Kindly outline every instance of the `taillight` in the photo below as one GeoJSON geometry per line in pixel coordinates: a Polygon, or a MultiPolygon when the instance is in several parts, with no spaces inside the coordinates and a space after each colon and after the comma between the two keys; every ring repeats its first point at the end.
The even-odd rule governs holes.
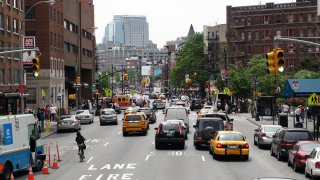
{"type": "Polygon", "coordinates": [[[222,148],[222,144],[218,143],[217,146],[217,148],[222,148]]]}
{"type": "Polygon", "coordinates": [[[266,135],[267,134],[263,133],[262,132],[261,137],[266,137],[266,135]]]}
{"type": "Polygon", "coordinates": [[[85,118],[89,118],[89,116],[85,116],[85,118]]]}
{"type": "Polygon", "coordinates": [[[101,120],[102,116],[102,115],[100,115],[99,117],[101,120]]]}
{"type": "Polygon", "coordinates": [[[292,147],[293,145],[293,143],[288,141],[282,141],[281,144],[281,146],[287,146],[292,147]]]}
{"type": "Polygon", "coordinates": [[[249,148],[249,144],[247,142],[243,147],[243,148],[248,149],[249,148]]]}
{"type": "Polygon", "coordinates": [[[158,127],[156,134],[159,135],[160,133],[161,125],[161,123],[158,127]]]}
{"type": "Polygon", "coordinates": [[[204,116],[202,114],[198,114],[198,118],[202,118],[204,116]]]}
{"type": "Polygon", "coordinates": [[[315,163],[315,168],[320,168],[320,162],[319,161],[315,163]]]}
{"type": "Polygon", "coordinates": [[[226,130],[228,126],[227,125],[226,123],[224,126],[225,131],[226,130]]]}

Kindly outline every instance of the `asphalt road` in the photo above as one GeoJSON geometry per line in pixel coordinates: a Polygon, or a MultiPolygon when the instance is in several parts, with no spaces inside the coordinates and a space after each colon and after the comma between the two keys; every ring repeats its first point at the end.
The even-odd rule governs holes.
{"type": "MultiPolygon", "coordinates": [[[[59,150],[59,154],[62,161],[58,163],[60,169],[53,169],[49,168],[50,175],[44,175],[39,172],[34,172],[35,179],[48,180],[122,180],[192,180],[220,179],[223,180],[248,180],[260,177],[288,177],[301,180],[305,178],[303,173],[296,173],[288,166],[286,162],[279,162],[275,157],[271,157],[268,149],[262,150],[253,145],[253,130],[258,127],[237,114],[229,116],[234,119],[234,129],[241,132],[248,137],[250,148],[250,156],[248,161],[243,161],[237,158],[228,158],[215,160],[209,155],[208,148],[205,147],[197,151],[193,145],[193,135],[194,129],[190,127],[191,132],[188,135],[188,139],[184,150],[169,147],[161,150],[156,150],[154,146],[154,139],[155,131],[154,129],[163,118],[162,110],[157,112],[157,123],[150,125],[150,129],[147,136],[138,135],[134,135],[126,137],[122,137],[121,124],[122,115],[118,115],[119,121],[119,125],[112,125],[100,126],[96,116],[94,124],[83,125],[81,131],[86,139],[87,148],[85,152],[85,162],[79,162],[75,140],[76,135],[74,132],[54,134],[44,139],[42,143],[51,144],[51,162],[53,158],[53,153],[56,153],[56,142],[58,142],[59,150]]],[[[196,121],[196,112],[191,112],[190,116],[190,124],[196,121]]],[[[25,172],[17,175],[15,179],[26,179],[28,174],[25,172]]]]}

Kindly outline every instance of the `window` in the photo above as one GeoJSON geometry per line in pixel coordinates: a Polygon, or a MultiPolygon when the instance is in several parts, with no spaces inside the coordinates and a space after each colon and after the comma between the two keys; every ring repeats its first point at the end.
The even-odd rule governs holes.
{"type": "Polygon", "coordinates": [[[50,20],[52,20],[52,7],[50,7],[50,20]]]}
{"type": "Polygon", "coordinates": [[[9,7],[10,5],[10,0],[6,0],[6,3],[9,7]]]}
{"type": "Polygon", "coordinates": [[[313,37],[313,34],[312,29],[308,29],[308,37],[313,37]]]}
{"type": "Polygon", "coordinates": [[[270,22],[270,16],[264,16],[264,24],[269,24],[270,22]]]}
{"type": "Polygon", "coordinates": [[[294,35],[294,29],[287,29],[287,36],[289,37],[293,37],[294,35]]]}
{"type": "Polygon", "coordinates": [[[293,23],[294,21],[294,15],[293,14],[289,14],[288,16],[287,14],[287,22],[289,23],[293,23]]]}
{"type": "Polygon", "coordinates": [[[255,32],[255,39],[258,40],[259,38],[259,32],[255,32]]]}
{"type": "Polygon", "coordinates": [[[251,25],[251,21],[252,21],[251,17],[248,17],[247,20],[247,25],[251,25]]]}
{"type": "Polygon", "coordinates": [[[5,76],[4,78],[5,74],[5,69],[0,69],[0,83],[1,85],[5,84],[5,76]]]}
{"type": "Polygon", "coordinates": [[[17,1],[19,0],[13,0],[13,7],[17,9],[18,2],[17,1]]]}
{"type": "Polygon", "coordinates": [[[302,37],[304,36],[303,29],[300,29],[299,32],[299,36],[302,37]]]}
{"type": "Polygon", "coordinates": [[[312,21],[312,14],[308,14],[307,17],[307,21],[310,22],[312,21]]]}
{"type": "Polygon", "coordinates": [[[54,33],[54,47],[56,47],[56,33],[54,33]]]}
{"type": "Polygon", "coordinates": [[[20,75],[20,71],[18,70],[14,70],[14,84],[20,84],[20,78],[21,80],[20,75]]]}
{"type": "Polygon", "coordinates": [[[277,30],[276,32],[276,36],[281,36],[281,30],[277,30]]]}
{"type": "Polygon", "coordinates": [[[8,70],[8,84],[10,85],[12,82],[12,76],[11,71],[13,70],[9,69],[8,70]]]}
{"type": "Polygon", "coordinates": [[[245,33],[243,32],[241,32],[241,40],[243,40],[244,42],[245,38],[245,33]]]}
{"type": "Polygon", "coordinates": [[[58,10],[57,16],[58,14],[57,23],[60,24],[60,12],[58,10]]]}
{"type": "Polygon", "coordinates": [[[275,19],[275,23],[277,23],[277,24],[281,23],[281,15],[276,15],[275,19]]]}
{"type": "Polygon", "coordinates": [[[24,8],[23,4],[23,0],[20,0],[20,11],[23,11],[23,6],[24,8]]]}
{"type": "Polygon", "coordinates": [[[0,13],[0,29],[4,29],[4,22],[3,15],[4,14],[0,13]]]}
{"type": "Polygon", "coordinates": [[[52,47],[53,43],[53,35],[51,31],[50,33],[50,44],[52,47]]]}
{"type": "Polygon", "coordinates": [[[56,21],[56,10],[54,9],[53,17],[53,21],[56,21]]]}
{"type": "Polygon", "coordinates": [[[302,14],[300,14],[299,17],[299,22],[304,22],[304,19],[302,14]]]}
{"type": "Polygon", "coordinates": [[[10,16],[7,16],[7,31],[10,32],[11,30],[11,21],[10,16]]]}
{"type": "Polygon", "coordinates": [[[248,32],[248,38],[247,38],[249,42],[251,39],[251,32],[248,32]]]}
{"type": "Polygon", "coordinates": [[[264,33],[264,39],[271,39],[271,30],[265,30],[264,33]]]}
{"type": "Polygon", "coordinates": [[[30,7],[26,7],[26,12],[29,11],[27,15],[26,13],[25,19],[35,19],[35,7],[32,7],[30,10],[30,7]]]}
{"type": "Polygon", "coordinates": [[[13,19],[13,31],[14,33],[18,33],[18,20],[17,19],[13,19]]]}
{"type": "Polygon", "coordinates": [[[64,28],[67,29],[67,20],[64,20],[64,28]]]}

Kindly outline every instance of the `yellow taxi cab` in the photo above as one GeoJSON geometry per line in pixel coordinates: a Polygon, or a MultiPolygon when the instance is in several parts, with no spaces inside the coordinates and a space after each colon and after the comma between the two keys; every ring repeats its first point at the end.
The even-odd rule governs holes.
{"type": "Polygon", "coordinates": [[[218,156],[225,156],[230,155],[235,156],[233,155],[240,156],[244,160],[248,160],[249,158],[249,145],[247,141],[245,136],[241,133],[236,131],[218,131],[213,137],[210,141],[209,151],[211,155],[212,155],[214,159],[218,156]]]}
{"type": "Polygon", "coordinates": [[[123,124],[122,128],[123,136],[127,136],[129,133],[140,132],[146,135],[149,128],[149,122],[144,112],[132,112],[125,115],[123,120],[123,124]]]}

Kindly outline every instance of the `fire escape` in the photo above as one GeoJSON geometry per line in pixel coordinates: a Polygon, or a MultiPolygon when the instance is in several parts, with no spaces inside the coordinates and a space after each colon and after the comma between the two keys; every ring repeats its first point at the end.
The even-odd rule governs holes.
{"type": "Polygon", "coordinates": [[[236,62],[238,59],[242,59],[245,55],[245,53],[242,48],[243,48],[242,45],[245,41],[245,39],[244,34],[240,34],[239,30],[240,31],[245,27],[245,23],[244,18],[242,18],[234,17],[231,26],[229,34],[230,38],[229,41],[230,43],[228,48],[229,50],[228,55],[232,63],[236,62]]]}

